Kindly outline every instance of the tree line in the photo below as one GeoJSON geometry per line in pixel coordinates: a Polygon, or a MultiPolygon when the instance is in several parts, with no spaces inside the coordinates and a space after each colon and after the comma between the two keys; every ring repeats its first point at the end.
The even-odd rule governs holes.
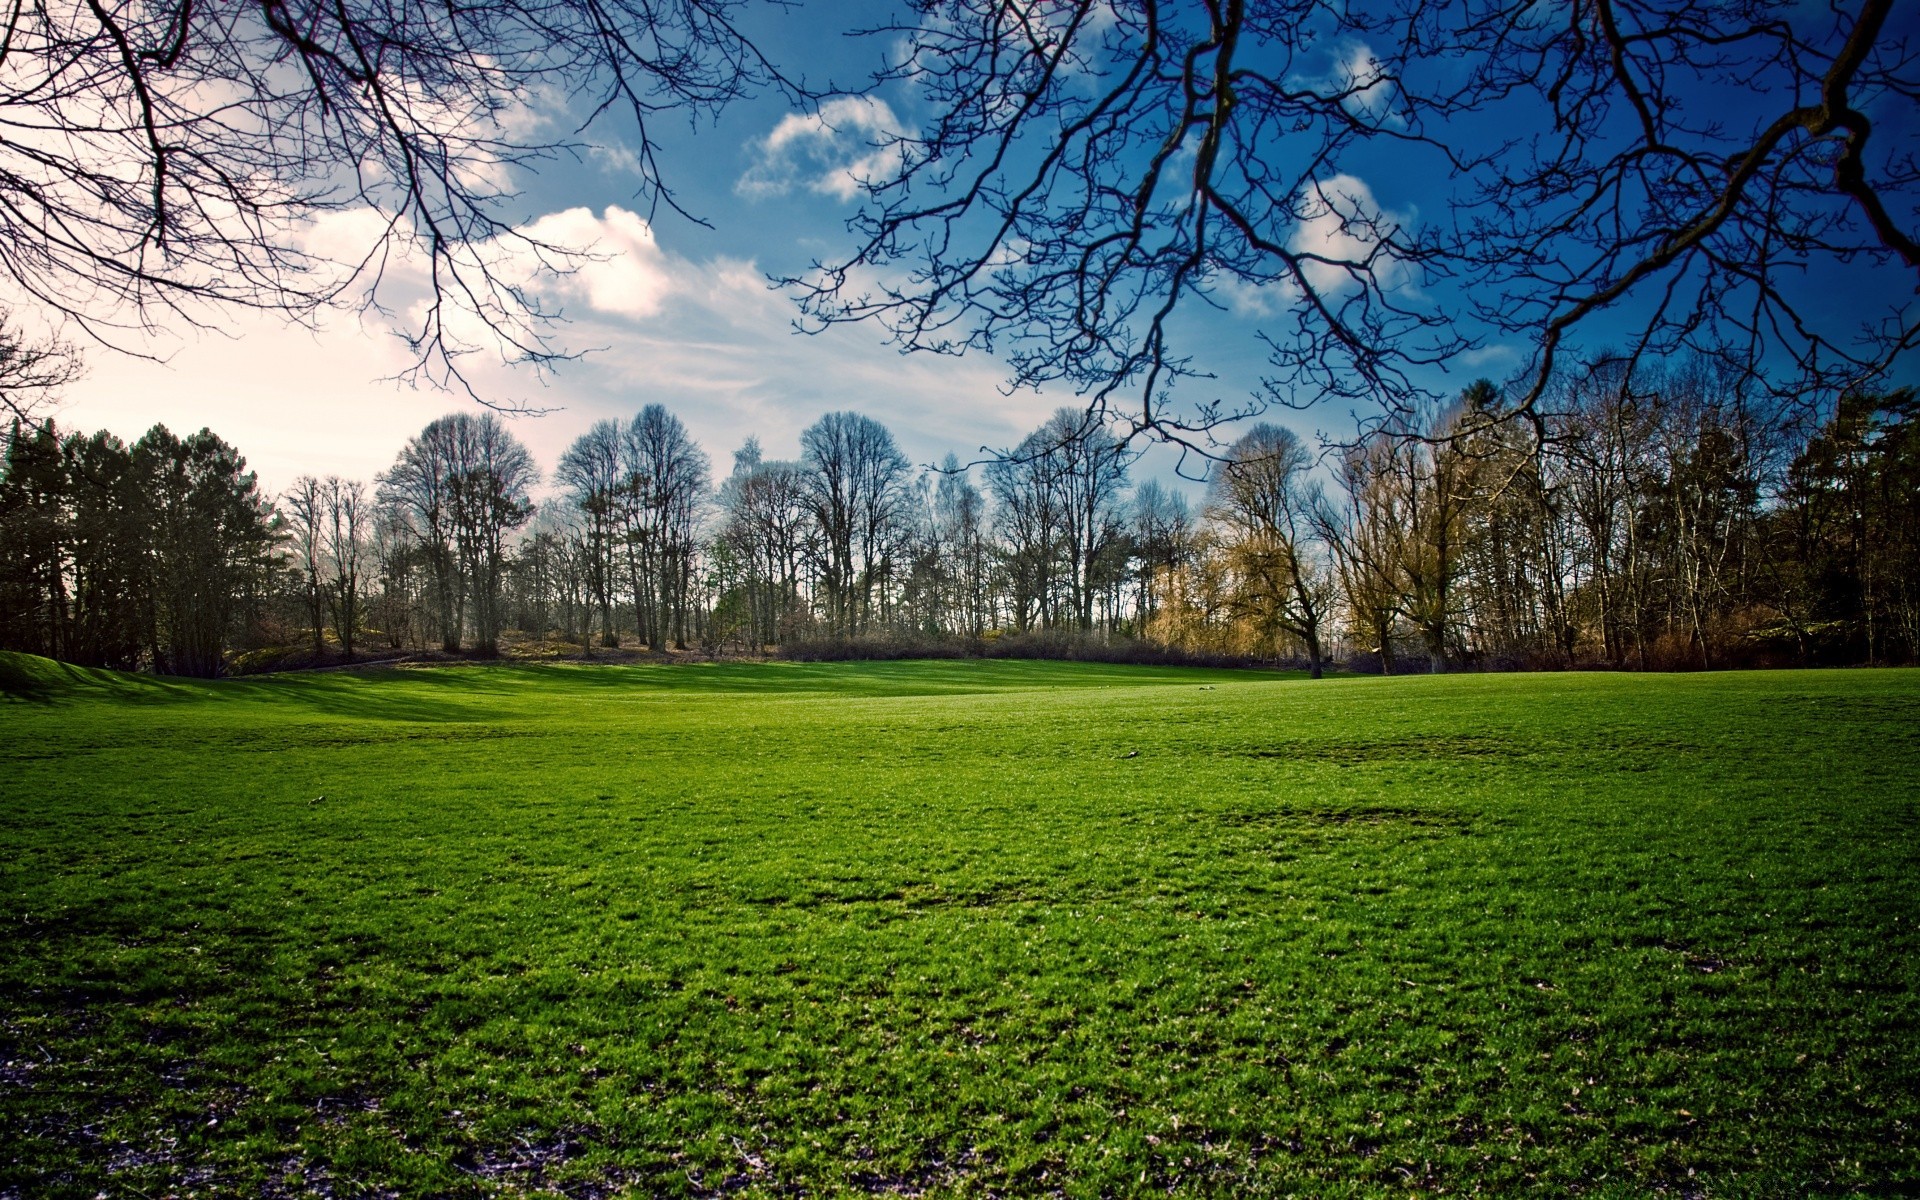
{"type": "Polygon", "coordinates": [[[976,470],[949,454],[939,469],[916,470],[883,423],[856,412],[830,412],[802,433],[796,459],[772,459],[749,437],[722,478],[677,416],[659,404],[592,426],[558,460],[545,501],[533,456],[491,412],[432,421],[373,482],[305,477],[268,499],[236,450],[207,430],[183,439],[158,426],[137,441],[15,423],[0,479],[0,646],[85,664],[191,675],[422,652],[496,656],[509,634],[588,656],[620,647],[717,653],[828,652],[883,640],[905,652],[1073,642],[1082,653],[1144,645],[1202,655],[1391,671],[1596,666],[1647,668],[1913,661],[1920,644],[1920,411],[1913,391],[1846,395],[1824,421],[1802,433],[1754,408],[1733,376],[1695,362],[1660,371],[1584,371],[1536,422],[1514,421],[1495,385],[1481,380],[1420,421],[1318,452],[1283,426],[1257,424],[1220,452],[1199,494],[1132,477],[1138,452],[1085,410],[1063,407],[1014,447],[976,470]]]}

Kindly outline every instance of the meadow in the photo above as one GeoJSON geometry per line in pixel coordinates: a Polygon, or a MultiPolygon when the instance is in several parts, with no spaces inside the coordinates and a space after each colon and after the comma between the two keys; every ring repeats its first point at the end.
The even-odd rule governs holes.
{"type": "Polygon", "coordinates": [[[1920,1194],[1920,671],[1339,678],[1025,662],[443,667],[192,683],[82,671],[16,655],[0,669],[0,1197],[160,1197],[1449,1195],[1763,1196],[1920,1194]]]}

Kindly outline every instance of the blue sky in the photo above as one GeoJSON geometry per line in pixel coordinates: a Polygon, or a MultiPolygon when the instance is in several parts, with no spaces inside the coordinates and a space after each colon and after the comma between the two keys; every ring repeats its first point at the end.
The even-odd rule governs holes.
{"type": "MultiPolygon", "coordinates": [[[[846,221],[856,208],[852,178],[871,152],[867,132],[911,117],[912,97],[897,91],[872,101],[843,100],[827,110],[837,134],[768,93],[729,107],[717,122],[667,121],[655,127],[675,197],[707,226],[661,209],[648,222],[624,150],[616,144],[514,176],[522,217],[543,233],[595,248],[603,259],[538,291],[568,316],[559,341],[586,354],[543,380],[530,371],[481,366],[472,373],[481,392],[550,410],[511,425],[546,470],[596,419],[630,416],[646,403],[661,402],[680,415],[722,471],[743,439],[756,435],[772,457],[794,455],[800,431],[828,410],[855,409],[886,422],[917,464],[1014,444],[1072,394],[1005,393],[1006,367],[989,357],[901,356],[878,327],[839,327],[817,336],[794,333],[795,307],[766,280],[847,251],[846,221]]],[[[472,403],[453,394],[386,381],[409,364],[407,350],[380,315],[338,312],[310,331],[265,316],[221,315],[221,331],[171,330],[143,347],[161,362],[89,349],[87,377],[67,391],[57,416],[63,425],[135,437],[157,421],[181,431],[207,426],[242,450],[268,490],[278,492],[303,472],[371,479],[426,421],[472,403]]],[[[786,12],[750,9],[758,44],[812,84],[853,85],[869,76],[893,44],[887,37],[851,38],[841,31],[879,22],[890,9],[880,4],[817,4],[786,12]]],[[[1220,377],[1205,390],[1237,402],[1257,388],[1263,356],[1251,338],[1259,307],[1209,316],[1208,367],[1220,377]]],[[[371,226],[348,215],[326,219],[313,236],[321,247],[356,257],[371,238],[371,226]]],[[[1136,471],[1176,481],[1177,456],[1160,448],[1136,471]]],[[[1291,419],[1304,432],[1345,423],[1343,413],[1291,419]]],[[[412,293],[401,270],[386,295],[402,313],[412,293]]]]}
{"type": "MultiPolygon", "coordinates": [[[[586,355],[543,380],[532,372],[482,365],[473,374],[482,393],[551,410],[514,419],[512,428],[548,470],[569,443],[599,418],[629,416],[647,403],[662,402],[682,417],[722,471],[744,438],[757,435],[771,456],[796,455],[799,432],[826,411],[853,408],[885,421],[917,463],[1013,443],[1067,397],[1002,394],[1004,367],[984,357],[956,361],[900,356],[877,328],[838,329],[813,337],[793,332],[794,305],[767,285],[768,274],[799,269],[840,245],[852,199],[845,168],[868,150],[855,141],[797,127],[778,95],[730,107],[718,124],[660,126],[667,172],[680,202],[711,225],[705,228],[663,209],[648,223],[619,145],[515,175],[523,216],[540,231],[595,250],[601,260],[537,288],[544,302],[561,307],[568,318],[558,340],[586,355]],[[783,141],[768,144],[784,119],[790,122],[783,141]]],[[[110,429],[129,440],[157,421],[183,431],[206,425],[242,450],[269,490],[279,491],[301,472],[371,479],[425,422],[472,402],[443,392],[382,381],[408,365],[406,348],[377,314],[329,313],[316,331],[289,326],[269,317],[221,316],[225,332],[174,330],[145,344],[160,363],[88,348],[86,378],[68,389],[56,415],[64,426],[110,429]]],[[[757,36],[785,64],[804,64],[809,81],[862,78],[885,47],[833,35],[814,12],[768,15],[757,36]]],[[[348,215],[327,220],[315,236],[346,254],[367,243],[369,227],[348,215]]],[[[402,270],[387,297],[403,306],[411,293],[402,270]]],[[[835,6],[834,20],[845,21],[852,6],[835,6]]]]}
{"type": "MultiPolygon", "coordinates": [[[[913,93],[898,89],[873,97],[835,100],[821,117],[791,112],[780,96],[762,94],[695,128],[670,120],[656,126],[667,176],[681,204],[710,223],[704,227],[662,208],[650,222],[637,199],[629,155],[618,143],[513,176],[522,220],[546,237],[595,250],[600,257],[570,277],[536,281],[537,294],[569,316],[559,340],[587,356],[542,379],[527,371],[477,365],[473,381],[486,394],[551,410],[512,424],[545,469],[591,424],[659,401],[680,415],[723,472],[732,450],[751,434],[775,457],[795,454],[798,432],[827,410],[854,409],[883,420],[919,464],[1013,444],[1071,394],[1003,393],[1004,365],[980,354],[958,359],[899,355],[875,327],[841,327],[813,337],[794,333],[795,307],[766,280],[845,253],[851,243],[843,224],[856,208],[854,179],[873,150],[870,133],[915,120],[913,93]]],[[[308,331],[264,317],[221,318],[225,333],[176,331],[147,346],[161,363],[92,350],[87,377],[67,392],[61,423],[134,437],[158,420],[182,431],[207,426],[239,447],[274,492],[303,472],[371,479],[422,424],[472,402],[456,395],[382,381],[408,366],[407,350],[378,315],[339,312],[308,331]]],[[[750,6],[751,33],[772,57],[813,84],[858,85],[892,47],[889,38],[847,38],[841,31],[884,20],[889,4],[819,2],[787,11],[750,6]]],[[[1198,396],[1238,402],[1258,387],[1264,356],[1252,335],[1285,298],[1223,294],[1223,310],[1183,318],[1183,331],[1217,379],[1194,385],[1198,396]]],[[[1448,184],[1432,163],[1388,150],[1369,150],[1339,164],[1349,185],[1409,222],[1442,218],[1448,184]]],[[[1511,349],[1495,343],[1427,381],[1450,390],[1483,373],[1499,378],[1519,363],[1511,349]]],[[[370,238],[366,222],[343,213],[309,231],[313,244],[357,256],[370,238]]],[[[1349,427],[1344,411],[1279,414],[1303,434],[1349,427]]],[[[412,284],[401,267],[386,298],[404,315],[412,284]]],[[[1171,476],[1172,454],[1150,456],[1139,473],[1171,476]]]]}

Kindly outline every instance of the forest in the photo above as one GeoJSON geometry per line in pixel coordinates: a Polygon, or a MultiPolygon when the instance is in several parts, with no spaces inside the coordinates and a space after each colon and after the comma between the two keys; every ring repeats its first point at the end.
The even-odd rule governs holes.
{"type": "Polygon", "coordinates": [[[183,439],[158,425],[137,441],[15,422],[0,477],[0,646],[87,665],[199,676],[402,656],[603,655],[616,649],[839,658],[966,654],[1292,663],[1384,672],[1595,667],[1650,669],[1913,662],[1920,644],[1920,405],[1912,390],[1845,396],[1824,419],[1797,424],[1748,401],[1727,374],[1698,361],[1626,379],[1595,369],[1559,391],[1537,428],[1504,416],[1500,388],[1479,380],[1410,436],[1381,432],[1325,447],[1263,422],[1222,448],[1196,491],[1135,475],[1137,451],[1080,408],[1062,408],[1012,449],[984,463],[915,468],[882,422],[854,412],[827,413],[802,434],[797,459],[772,459],[748,437],[724,474],[664,405],[594,425],[545,471],[496,414],[459,412],[430,423],[374,481],[301,477],[281,496],[264,495],[240,452],[206,429],[183,439]]]}

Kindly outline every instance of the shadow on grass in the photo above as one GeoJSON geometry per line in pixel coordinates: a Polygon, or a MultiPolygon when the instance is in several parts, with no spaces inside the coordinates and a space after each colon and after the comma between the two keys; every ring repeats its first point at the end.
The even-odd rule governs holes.
{"type": "Polygon", "coordinates": [[[669,694],[716,695],[837,694],[858,697],[970,694],[1051,689],[1213,684],[1305,678],[1304,673],[1024,660],[892,660],[820,663],[774,661],[667,664],[506,663],[486,665],[435,665],[222,681],[213,686],[221,695],[279,699],[345,713],[382,714],[358,705],[403,707],[425,703],[432,692],[445,704],[454,696],[470,697],[472,703],[446,719],[485,719],[498,714],[483,707],[489,698],[513,699],[522,712],[537,713],[543,697],[562,704],[588,695],[596,699],[669,694]]]}
{"type": "Polygon", "coordinates": [[[46,681],[36,673],[28,671],[23,663],[14,655],[0,655],[0,697],[16,701],[40,703],[51,703],[52,690],[46,681]]]}
{"type": "Polygon", "coordinates": [[[424,672],[382,672],[259,679],[199,680],[80,667],[37,656],[0,652],[0,695],[11,701],[47,706],[72,703],[138,707],[197,703],[273,705],[296,705],[334,716],[403,721],[474,722],[497,719],[501,714],[482,703],[461,704],[422,685],[424,672]]]}
{"type": "Polygon", "coordinates": [[[149,676],[111,670],[82,667],[38,656],[0,651],[0,694],[12,700],[51,704],[63,699],[104,698],[131,704],[175,702],[205,696],[203,685],[196,681],[149,676]]]}
{"type": "Polygon", "coordinates": [[[632,665],[597,667],[590,664],[542,664],[505,668],[507,674],[552,685],[558,694],[586,690],[729,694],[830,693],[873,697],[1000,692],[1065,688],[1126,687],[1202,683],[1249,682],[1304,678],[1304,673],[1004,659],[1000,660],[906,660],[805,663],[778,661],[632,665]]]}
{"type": "Polygon", "coordinates": [[[46,705],[67,701],[144,705],[190,702],[293,707],[339,718],[432,722],[490,722],[548,715],[574,703],[676,696],[827,695],[867,698],[977,694],[1040,690],[1219,684],[1302,678],[1304,673],[1029,660],[926,660],[811,663],[747,662],[641,664],[517,663],[391,667],[217,680],[187,680],[76,667],[33,656],[0,653],[0,693],[15,701],[46,705]]]}

